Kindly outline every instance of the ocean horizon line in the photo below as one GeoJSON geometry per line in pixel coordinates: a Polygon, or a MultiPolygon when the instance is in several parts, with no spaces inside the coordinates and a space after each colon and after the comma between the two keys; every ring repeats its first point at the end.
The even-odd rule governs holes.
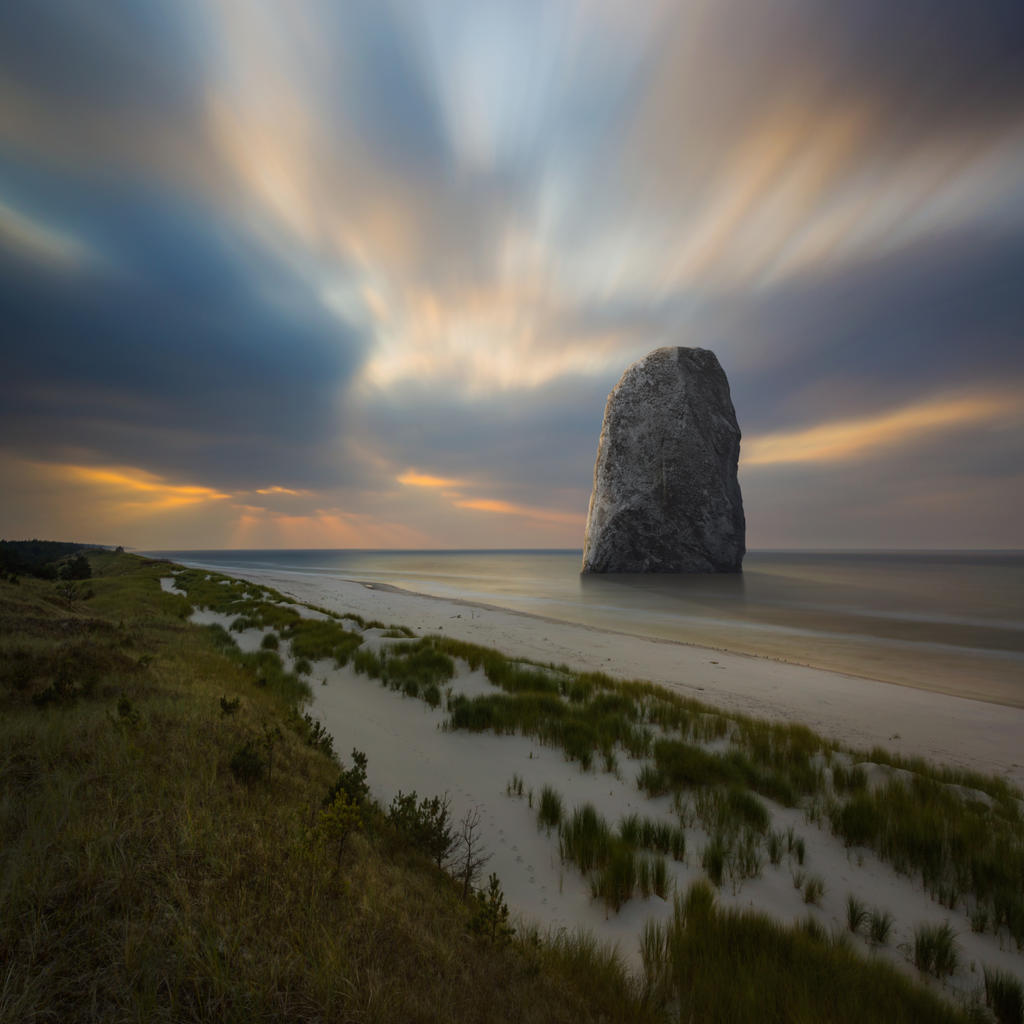
{"type": "MultiPolygon", "coordinates": [[[[124,549],[139,554],[198,553],[289,552],[329,552],[371,554],[574,554],[582,555],[583,548],[530,547],[482,548],[375,548],[269,547],[241,548],[220,547],[206,548],[129,548],[124,549]]],[[[997,548],[963,547],[938,548],[932,547],[855,548],[801,547],[767,547],[747,549],[746,555],[800,554],[813,555],[850,555],[955,554],[1024,555],[1024,548],[997,548]]]]}

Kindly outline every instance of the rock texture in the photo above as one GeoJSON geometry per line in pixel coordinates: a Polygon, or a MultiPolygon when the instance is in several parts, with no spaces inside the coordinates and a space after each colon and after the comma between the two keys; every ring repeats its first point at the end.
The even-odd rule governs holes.
{"type": "Polygon", "coordinates": [[[584,545],[583,572],[684,573],[740,572],[745,551],[745,522],[737,474],[740,434],[725,374],[713,352],[698,348],[667,347],[656,350],[628,368],[608,398],[598,449],[584,545]]]}

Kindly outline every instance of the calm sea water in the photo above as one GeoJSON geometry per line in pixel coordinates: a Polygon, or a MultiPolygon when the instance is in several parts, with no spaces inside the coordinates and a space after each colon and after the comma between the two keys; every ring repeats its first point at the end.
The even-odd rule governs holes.
{"type": "Polygon", "coordinates": [[[260,550],[151,552],[181,562],[231,570],[250,569],[293,572],[389,585],[420,593],[492,605],[555,619],[823,667],[890,681],[1024,706],[1024,552],[805,553],[801,552],[750,552],[740,576],[580,575],[581,551],[452,551],[260,550]]]}

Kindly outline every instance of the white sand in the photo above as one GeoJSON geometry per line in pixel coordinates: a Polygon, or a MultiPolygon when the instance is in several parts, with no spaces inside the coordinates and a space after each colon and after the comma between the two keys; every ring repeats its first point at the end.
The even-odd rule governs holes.
{"type": "Polygon", "coordinates": [[[934,693],[776,661],[601,630],[500,609],[411,594],[326,576],[279,571],[238,571],[238,577],[272,587],[300,601],[411,627],[419,635],[437,632],[497,649],[509,655],[568,665],[574,669],[603,671],[616,678],[649,680],[723,709],[778,720],[801,722],[823,734],[865,750],[877,743],[896,753],[921,756],[960,767],[1002,774],[1024,786],[1024,709],[934,693]]]}
{"type": "MultiPolygon", "coordinates": [[[[298,573],[245,571],[236,574],[306,602],[412,628],[419,635],[438,632],[502,650],[508,654],[603,671],[616,677],[649,679],[728,710],[799,722],[860,747],[875,745],[1024,780],[1020,759],[1024,736],[1024,711],[748,657],[606,632],[514,613],[298,573]]],[[[582,772],[558,752],[526,738],[442,731],[444,711],[398,695],[377,682],[319,661],[312,672],[313,710],[335,738],[335,748],[346,764],[353,746],[368,754],[368,774],[375,797],[387,805],[397,792],[415,790],[422,796],[449,793],[456,818],[472,808],[480,809],[484,843],[493,856],[483,873],[497,872],[513,912],[543,928],[587,928],[613,943],[635,964],[643,921],[670,913],[671,899],[633,899],[615,915],[590,898],[589,886],[572,865],[560,862],[557,838],[537,829],[535,813],[541,787],[547,783],[561,793],[566,809],[590,801],[613,823],[630,811],[675,821],[667,799],[649,800],[634,784],[639,764],[620,754],[618,777],[600,771],[582,772]],[[523,797],[507,795],[513,774],[523,778],[523,797]]],[[[847,850],[829,831],[807,821],[803,812],[767,803],[776,829],[791,827],[806,841],[806,862],[802,867],[789,855],[775,868],[766,861],[761,878],[721,887],[722,903],[755,907],[789,922],[811,914],[830,931],[844,931],[848,893],[890,912],[896,920],[888,946],[874,953],[915,974],[908,962],[915,925],[948,920],[957,934],[962,965],[948,987],[964,993],[982,985],[982,965],[1001,967],[1024,979],[1024,959],[1008,939],[972,934],[966,913],[940,907],[914,880],[899,875],[867,850],[847,850]],[[823,878],[826,890],[820,907],[807,907],[792,879],[800,871],[823,878]]],[[[685,863],[668,862],[670,879],[680,890],[701,874],[700,855],[708,838],[699,828],[690,828],[685,863]]],[[[459,692],[488,692],[489,682],[464,668],[452,686],[459,692]]],[[[243,649],[256,649],[262,634],[254,629],[240,636],[243,649]]],[[[366,637],[373,646],[395,643],[370,630],[366,637]]],[[[198,621],[231,621],[207,612],[193,616],[198,621]]]]}

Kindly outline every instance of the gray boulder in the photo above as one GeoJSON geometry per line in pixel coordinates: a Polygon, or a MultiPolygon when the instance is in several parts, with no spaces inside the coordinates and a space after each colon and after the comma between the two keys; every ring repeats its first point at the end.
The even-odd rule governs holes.
{"type": "Polygon", "coordinates": [[[657,349],[629,367],[608,397],[597,455],[584,544],[583,573],[685,573],[740,572],[745,551],[745,521],[737,472],[741,436],[724,371],[712,351],[696,348],[668,347],[657,349]]]}

